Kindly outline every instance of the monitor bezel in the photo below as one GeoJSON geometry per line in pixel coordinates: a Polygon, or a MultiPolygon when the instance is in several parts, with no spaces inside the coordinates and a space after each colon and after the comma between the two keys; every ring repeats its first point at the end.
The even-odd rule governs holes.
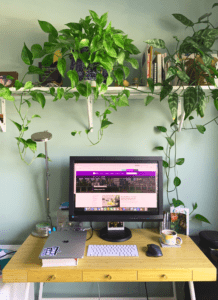
{"type": "Polygon", "coordinates": [[[70,173],[69,180],[70,178],[69,187],[69,221],[82,222],[90,221],[99,222],[111,222],[115,221],[132,222],[137,222],[156,221],[158,222],[163,220],[163,170],[162,156],[115,156],[117,157],[111,156],[70,156],[70,173]],[[114,212],[106,212],[106,214],[102,214],[105,212],[89,212],[89,214],[85,215],[76,214],[74,208],[75,210],[74,200],[75,202],[73,189],[74,187],[74,164],[77,163],[115,163],[142,163],[151,162],[153,161],[158,163],[158,212],[151,213],[151,212],[142,211],[136,213],[132,212],[127,212],[123,211],[118,214],[114,214],[114,212]]]}

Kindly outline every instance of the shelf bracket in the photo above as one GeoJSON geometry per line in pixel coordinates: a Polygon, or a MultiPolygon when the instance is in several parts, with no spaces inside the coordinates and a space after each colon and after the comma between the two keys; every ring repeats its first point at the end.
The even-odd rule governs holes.
{"type": "Polygon", "coordinates": [[[1,106],[0,121],[0,129],[2,132],[6,132],[6,105],[5,101],[7,100],[3,99],[0,98],[1,102],[1,106]]]}
{"type": "Polygon", "coordinates": [[[92,92],[92,94],[88,96],[87,101],[88,117],[88,127],[89,129],[92,128],[90,131],[91,132],[93,132],[93,105],[94,95],[92,92]]]}

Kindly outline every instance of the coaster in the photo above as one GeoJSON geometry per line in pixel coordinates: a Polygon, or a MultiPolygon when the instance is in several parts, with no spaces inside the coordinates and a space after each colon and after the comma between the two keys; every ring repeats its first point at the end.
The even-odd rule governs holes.
{"type": "Polygon", "coordinates": [[[163,243],[160,237],[159,240],[159,241],[161,245],[161,247],[172,248],[181,248],[181,245],[176,244],[174,245],[168,245],[163,243]]]}

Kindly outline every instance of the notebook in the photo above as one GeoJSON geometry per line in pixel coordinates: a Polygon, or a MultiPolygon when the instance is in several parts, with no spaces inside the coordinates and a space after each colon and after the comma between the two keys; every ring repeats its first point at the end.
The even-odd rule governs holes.
{"type": "Polygon", "coordinates": [[[78,264],[78,259],[84,256],[87,231],[57,231],[51,233],[48,238],[44,246],[44,247],[39,256],[39,259],[42,259],[42,265],[43,267],[47,266],[51,267],[52,266],[74,266],[78,264]]]}

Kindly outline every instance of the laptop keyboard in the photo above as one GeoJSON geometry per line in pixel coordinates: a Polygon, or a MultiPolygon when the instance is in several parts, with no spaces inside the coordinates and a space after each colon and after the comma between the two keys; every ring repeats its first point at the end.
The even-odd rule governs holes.
{"type": "Polygon", "coordinates": [[[89,245],[88,247],[87,256],[109,257],[113,256],[122,257],[137,257],[139,256],[137,246],[135,245],[89,245]]]}

